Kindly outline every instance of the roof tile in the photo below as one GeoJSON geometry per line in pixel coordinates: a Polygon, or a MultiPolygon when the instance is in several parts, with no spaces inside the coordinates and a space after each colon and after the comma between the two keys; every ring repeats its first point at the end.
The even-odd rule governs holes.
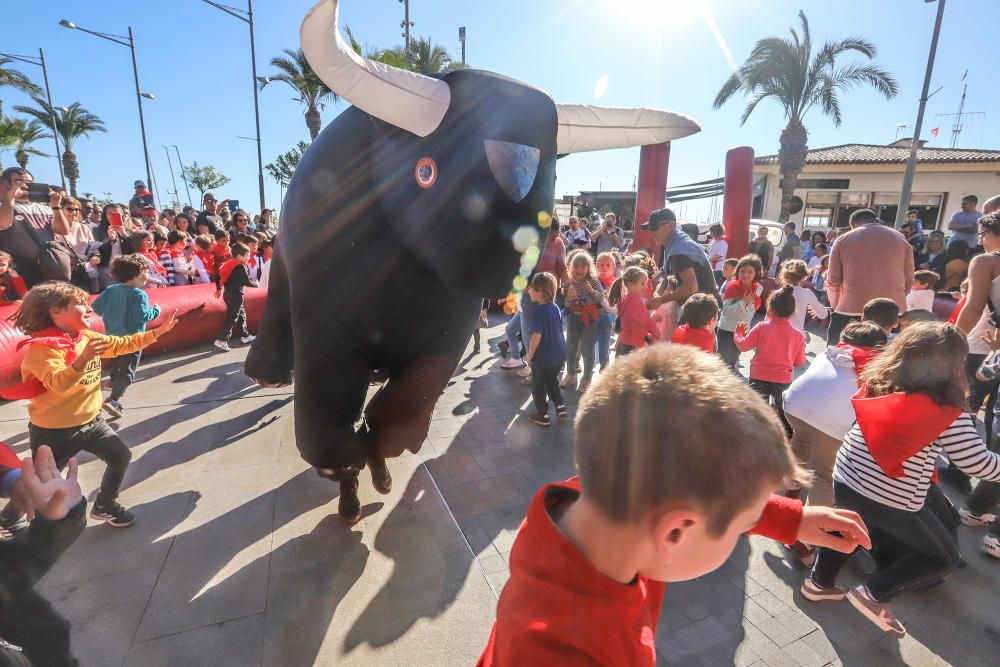
{"type": "MultiPolygon", "coordinates": [[[[905,163],[910,153],[910,148],[904,147],[862,144],[846,144],[809,150],[806,159],[806,164],[874,164],[905,163]]],[[[951,148],[919,148],[917,154],[917,161],[923,163],[957,163],[1000,162],[1000,150],[990,150],[951,148]]],[[[766,155],[755,158],[755,165],[778,164],[778,155],[766,155]]]]}

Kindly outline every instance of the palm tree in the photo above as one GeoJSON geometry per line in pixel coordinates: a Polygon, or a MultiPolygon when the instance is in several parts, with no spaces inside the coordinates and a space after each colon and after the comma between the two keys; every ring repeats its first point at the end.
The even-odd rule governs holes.
{"type": "Polygon", "coordinates": [[[296,50],[284,49],[285,57],[273,57],[270,64],[279,70],[279,73],[267,76],[272,81],[283,81],[295,90],[299,97],[295,98],[306,107],[305,120],[312,141],[317,137],[321,127],[321,118],[320,111],[324,108],[326,100],[339,101],[339,97],[318,77],[309,64],[301,48],[296,50]]]}
{"type": "Polygon", "coordinates": [[[78,162],[72,148],[78,138],[85,137],[94,132],[107,132],[106,127],[101,119],[84,108],[77,101],[67,107],[59,108],[56,114],[39,96],[33,96],[36,107],[31,107],[19,105],[14,107],[17,111],[28,114],[40,122],[51,125],[53,114],[55,118],[55,125],[64,146],[62,160],[64,173],[69,182],[71,195],[75,197],[77,193],[76,185],[80,175],[78,162]]]}
{"type": "MultiPolygon", "coordinates": [[[[42,89],[33,83],[26,75],[15,69],[7,66],[15,61],[10,58],[0,56],[0,88],[7,87],[13,88],[34,96],[42,94],[42,89]]],[[[2,118],[2,100],[0,100],[0,118],[2,118]]]]}
{"type": "Polygon", "coordinates": [[[787,124],[780,136],[779,169],[781,176],[782,201],[779,222],[786,223],[798,176],[806,161],[808,133],[802,121],[804,115],[815,105],[839,127],[842,121],[839,94],[860,86],[869,85],[887,99],[893,98],[898,90],[896,81],[889,73],[873,63],[839,65],[837,59],[848,52],[857,52],[871,61],[876,54],[876,47],[866,39],[855,37],[827,42],[813,55],[808,20],[800,9],[801,37],[794,28],[790,29],[792,40],[770,37],[759,40],[746,60],[721,88],[714,101],[714,108],[718,109],[739,91],[751,98],[741,117],[741,125],[745,123],[758,104],[769,97],[780,104],[785,112],[787,124]]]}
{"type": "Polygon", "coordinates": [[[51,135],[37,119],[32,119],[26,122],[21,119],[16,119],[24,125],[15,145],[16,149],[15,158],[21,168],[26,169],[29,160],[29,156],[44,156],[46,154],[30,146],[38,140],[51,138],[51,135]]]}
{"type": "Polygon", "coordinates": [[[442,73],[463,68],[462,64],[454,62],[447,50],[442,46],[434,43],[428,38],[418,38],[412,41],[408,53],[404,45],[398,46],[379,52],[379,61],[407,70],[423,74],[433,74],[442,73]]]}

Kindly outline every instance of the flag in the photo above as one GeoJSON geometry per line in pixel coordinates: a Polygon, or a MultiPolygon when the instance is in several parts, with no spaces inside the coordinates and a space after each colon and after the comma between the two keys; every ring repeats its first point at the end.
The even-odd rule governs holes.
{"type": "Polygon", "coordinates": [[[931,132],[932,136],[937,137],[939,132],[939,127],[936,127],[931,130],[931,132]]]}

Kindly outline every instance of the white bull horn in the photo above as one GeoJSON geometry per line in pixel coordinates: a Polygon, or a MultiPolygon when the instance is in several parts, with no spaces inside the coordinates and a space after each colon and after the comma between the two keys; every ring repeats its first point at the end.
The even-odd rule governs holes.
{"type": "Polygon", "coordinates": [[[372,116],[422,137],[426,136],[437,128],[449,108],[450,100],[449,86],[443,81],[369,60],[357,54],[341,37],[338,27],[338,0],[322,0],[311,9],[304,19],[300,31],[301,47],[310,65],[322,81],[338,95],[372,116]]]}
{"type": "Polygon", "coordinates": [[[700,131],[700,127],[693,119],[681,114],[661,110],[637,108],[616,108],[585,105],[557,104],[558,121],[557,150],[558,155],[582,152],[656,144],[685,137],[700,131]]]}

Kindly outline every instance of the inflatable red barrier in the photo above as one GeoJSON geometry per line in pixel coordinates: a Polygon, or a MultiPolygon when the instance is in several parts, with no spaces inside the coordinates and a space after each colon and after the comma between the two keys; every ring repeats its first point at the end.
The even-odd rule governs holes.
{"type": "MultiPolygon", "coordinates": [[[[170,311],[175,310],[180,321],[175,329],[168,335],[148,348],[146,354],[153,354],[180,350],[212,342],[218,335],[224,320],[226,309],[224,302],[214,297],[215,287],[211,284],[151,289],[147,293],[151,304],[161,306],[161,316],[149,326],[158,326],[170,311]]],[[[16,351],[16,344],[25,338],[8,319],[17,311],[17,305],[7,304],[0,306],[0,389],[21,383],[20,366],[24,351],[16,351]]],[[[260,321],[268,293],[264,289],[246,288],[245,293],[245,306],[249,328],[254,332],[260,321]]],[[[91,317],[91,329],[104,332],[103,320],[94,313],[91,317]]]]}

